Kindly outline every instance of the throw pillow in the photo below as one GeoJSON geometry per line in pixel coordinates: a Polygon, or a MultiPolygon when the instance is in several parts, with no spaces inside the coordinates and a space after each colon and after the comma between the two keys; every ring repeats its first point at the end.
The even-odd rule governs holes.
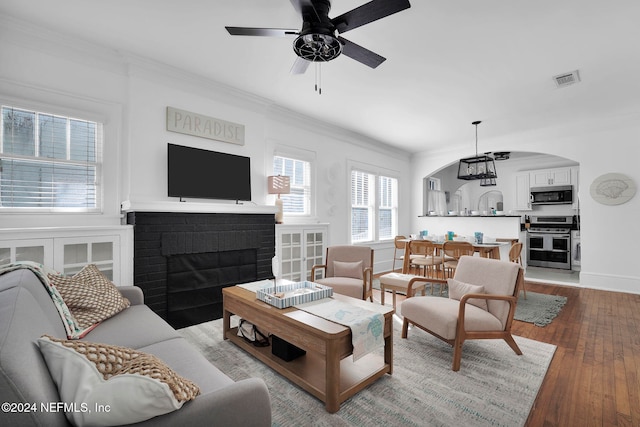
{"type": "Polygon", "coordinates": [[[363,279],[363,261],[353,262],[348,262],[334,261],[333,264],[335,277],[346,277],[358,279],[363,279]]]}
{"type": "MultiPolygon", "coordinates": [[[[470,284],[462,282],[449,278],[447,282],[449,290],[449,299],[459,300],[466,294],[484,294],[485,290],[484,286],[470,284]]],[[[487,300],[483,299],[472,298],[467,300],[468,303],[478,307],[488,312],[487,300]]]]}
{"type": "Polygon", "coordinates": [[[94,264],[85,266],[82,270],[72,277],[48,274],[51,283],[56,287],[77,323],[78,332],[67,338],[82,338],[102,321],[111,317],[130,306],[130,302],[120,294],[117,288],[94,264]]]}
{"type": "Polygon", "coordinates": [[[71,341],[53,338],[46,335],[38,339],[38,345],[53,379],[57,386],[61,400],[74,409],[66,413],[67,419],[76,426],[90,425],[95,426],[118,425],[140,422],[181,408],[184,402],[194,399],[200,392],[197,385],[177,374],[156,356],[123,347],[75,340],[71,341]]]}

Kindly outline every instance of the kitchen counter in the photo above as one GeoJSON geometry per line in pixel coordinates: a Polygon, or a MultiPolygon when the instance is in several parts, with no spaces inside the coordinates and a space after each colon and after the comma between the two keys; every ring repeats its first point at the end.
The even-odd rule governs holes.
{"type": "Polygon", "coordinates": [[[466,215],[468,216],[460,215],[420,215],[419,218],[475,218],[497,218],[512,217],[521,218],[521,215],[466,215]]]}
{"type": "Polygon", "coordinates": [[[474,232],[482,232],[485,237],[507,239],[519,239],[520,235],[522,216],[514,215],[494,216],[419,216],[417,223],[419,228],[410,232],[418,234],[423,230],[427,230],[429,235],[444,235],[447,231],[452,231],[460,236],[474,236],[474,232]]]}

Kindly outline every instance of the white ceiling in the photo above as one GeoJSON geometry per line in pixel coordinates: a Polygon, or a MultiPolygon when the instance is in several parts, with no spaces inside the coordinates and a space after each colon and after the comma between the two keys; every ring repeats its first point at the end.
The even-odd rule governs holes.
{"type": "MultiPolygon", "coordinates": [[[[287,28],[300,28],[301,20],[288,0],[109,0],[0,0],[0,13],[121,51],[159,61],[272,100],[275,104],[345,128],[415,153],[448,144],[473,144],[475,134],[471,121],[482,120],[481,137],[496,137],[524,130],[639,111],[640,107],[640,57],[637,44],[640,39],[640,0],[411,0],[412,8],[346,33],[344,37],[387,58],[376,70],[343,56],[322,66],[322,96],[314,91],[314,66],[301,76],[288,73],[295,59],[291,39],[258,37],[232,37],[225,31],[224,25],[287,28]],[[583,82],[557,90],[552,76],[578,69],[583,82]]],[[[330,18],[363,4],[367,0],[334,0],[330,18]]]]}

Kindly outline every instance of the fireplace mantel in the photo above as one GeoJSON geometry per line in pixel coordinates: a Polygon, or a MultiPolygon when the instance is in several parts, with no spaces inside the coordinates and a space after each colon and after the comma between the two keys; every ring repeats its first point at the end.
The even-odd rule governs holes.
{"type": "Polygon", "coordinates": [[[204,213],[223,213],[246,214],[275,214],[277,210],[276,206],[266,205],[259,205],[252,202],[228,203],[212,203],[190,202],[168,201],[132,201],[128,200],[121,203],[121,210],[123,213],[134,212],[161,212],[204,213]]]}

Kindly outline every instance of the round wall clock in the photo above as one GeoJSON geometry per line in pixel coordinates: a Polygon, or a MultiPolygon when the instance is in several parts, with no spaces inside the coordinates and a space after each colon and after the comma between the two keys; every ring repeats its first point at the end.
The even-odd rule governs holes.
{"type": "Polygon", "coordinates": [[[617,205],[622,204],[630,200],[635,195],[636,189],[635,184],[631,178],[623,174],[617,173],[609,173],[600,176],[594,180],[590,187],[590,193],[592,198],[599,203],[607,205],[617,205]]]}

